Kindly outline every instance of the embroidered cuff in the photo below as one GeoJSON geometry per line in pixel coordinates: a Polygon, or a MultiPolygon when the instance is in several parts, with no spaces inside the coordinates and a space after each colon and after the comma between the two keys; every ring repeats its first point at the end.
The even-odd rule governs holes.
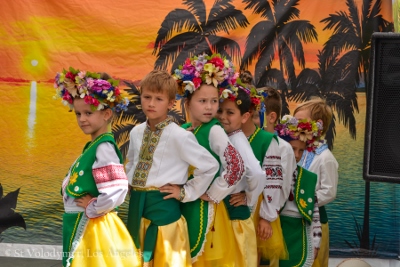
{"type": "Polygon", "coordinates": [[[217,204],[219,204],[219,201],[214,198],[207,192],[206,194],[211,200],[212,201],[217,204]]]}
{"type": "Polygon", "coordinates": [[[180,190],[179,201],[183,201],[183,200],[185,197],[185,190],[183,186],[182,186],[180,190]]]}

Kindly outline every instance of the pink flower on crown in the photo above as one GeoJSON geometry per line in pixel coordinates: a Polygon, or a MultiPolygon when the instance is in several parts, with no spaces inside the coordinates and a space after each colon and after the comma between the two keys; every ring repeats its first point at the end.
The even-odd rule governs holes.
{"type": "Polygon", "coordinates": [[[224,68],[224,64],[223,60],[219,57],[214,57],[210,60],[208,61],[217,67],[219,67],[219,69],[223,69],[224,68]]]}
{"type": "Polygon", "coordinates": [[[95,98],[91,96],[88,95],[84,97],[84,100],[86,104],[92,105],[96,107],[101,103],[95,98]]]}

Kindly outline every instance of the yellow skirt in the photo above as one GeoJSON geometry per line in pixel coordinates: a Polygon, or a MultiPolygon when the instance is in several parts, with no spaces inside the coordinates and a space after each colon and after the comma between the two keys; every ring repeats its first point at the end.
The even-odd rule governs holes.
{"type": "MultiPolygon", "coordinates": [[[[257,235],[257,249],[259,254],[263,260],[286,259],[289,257],[285,242],[283,236],[279,215],[276,220],[270,223],[272,228],[273,233],[271,237],[266,240],[261,240],[257,235]]],[[[263,200],[263,195],[261,194],[258,201],[256,208],[253,214],[253,218],[255,229],[257,229],[260,218],[259,214],[261,203],[263,200]]]]}
{"type": "Polygon", "coordinates": [[[71,265],[73,267],[92,267],[125,266],[141,266],[140,254],[136,249],[133,241],[126,227],[116,213],[111,212],[99,218],[89,219],[85,230],[76,250],[74,252],[73,259],[71,265]]]}
{"type": "Polygon", "coordinates": [[[203,253],[194,260],[193,267],[235,267],[235,256],[240,252],[235,244],[235,238],[231,224],[224,202],[222,201],[218,204],[209,204],[213,205],[214,213],[214,219],[210,229],[207,234],[203,253]]]}
{"type": "Polygon", "coordinates": [[[236,266],[257,267],[258,265],[256,234],[255,231],[254,224],[251,218],[244,220],[232,220],[231,223],[236,241],[237,250],[241,252],[235,255],[236,262],[236,266]]]}
{"type": "MultiPolygon", "coordinates": [[[[182,215],[179,220],[167,225],[161,226],[158,227],[158,231],[156,245],[153,260],[146,266],[167,267],[173,266],[186,267],[192,267],[190,252],[189,239],[187,225],[185,218],[182,215]]],[[[141,247],[143,247],[145,234],[151,222],[152,221],[142,218],[141,222],[140,237],[141,247]]]]}

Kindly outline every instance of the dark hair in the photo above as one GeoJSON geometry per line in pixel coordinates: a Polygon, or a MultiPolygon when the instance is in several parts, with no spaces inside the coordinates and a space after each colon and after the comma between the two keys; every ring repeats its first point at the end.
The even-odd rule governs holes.
{"type": "Polygon", "coordinates": [[[264,87],[257,89],[266,92],[268,95],[264,99],[265,108],[265,112],[267,115],[274,111],[277,115],[277,121],[279,121],[281,117],[282,109],[282,101],[281,97],[279,93],[275,88],[270,87],[266,86],[268,87],[264,87]]]}
{"type": "Polygon", "coordinates": [[[251,103],[250,95],[242,89],[239,88],[237,97],[235,101],[235,103],[239,109],[242,116],[245,113],[250,111],[251,103]],[[237,103],[239,102],[240,104],[237,103]]]}
{"type": "Polygon", "coordinates": [[[149,73],[141,80],[140,85],[141,93],[142,93],[144,89],[152,92],[161,93],[166,92],[169,98],[169,100],[171,100],[175,99],[175,98],[177,91],[178,86],[176,81],[175,80],[167,71],[161,70],[154,70],[149,73]]]}
{"type": "Polygon", "coordinates": [[[253,77],[250,71],[246,70],[242,70],[244,71],[241,71],[239,77],[242,83],[249,85],[247,86],[252,86],[253,84],[253,77]]]}

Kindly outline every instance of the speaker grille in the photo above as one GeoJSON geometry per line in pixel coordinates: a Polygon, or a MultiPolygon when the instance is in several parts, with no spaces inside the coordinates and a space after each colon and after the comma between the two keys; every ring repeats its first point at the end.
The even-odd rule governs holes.
{"type": "Polygon", "coordinates": [[[366,139],[366,149],[369,149],[367,158],[367,167],[366,179],[371,180],[379,180],[393,182],[400,182],[400,35],[395,35],[391,33],[381,33],[377,36],[373,37],[373,45],[375,46],[371,51],[375,54],[371,56],[371,65],[370,72],[373,76],[370,83],[369,106],[370,110],[366,113],[371,118],[367,118],[366,139]]]}

